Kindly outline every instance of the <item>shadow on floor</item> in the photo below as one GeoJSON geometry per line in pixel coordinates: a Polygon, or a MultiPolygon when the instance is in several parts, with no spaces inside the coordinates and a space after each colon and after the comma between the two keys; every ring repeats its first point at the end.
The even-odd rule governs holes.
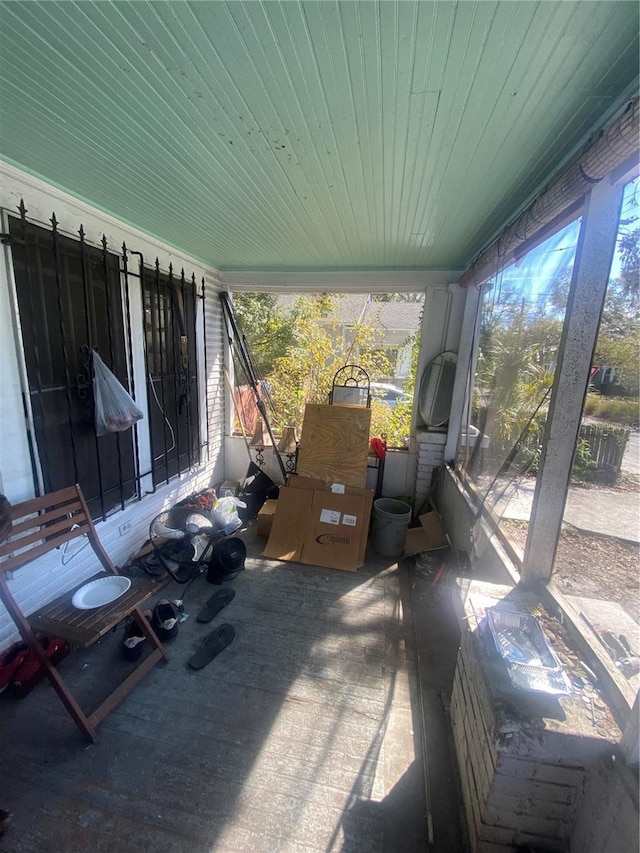
{"type": "MultiPolygon", "coordinates": [[[[415,600],[418,622],[436,628],[437,620],[421,611],[427,607],[407,570],[371,555],[363,569],[354,574],[261,560],[261,543],[250,529],[242,534],[250,553],[246,568],[233,583],[237,596],[210,626],[197,623],[195,615],[216,588],[199,579],[187,590],[175,584],[162,591],[171,598],[184,594],[188,618],[170,647],[171,663],[155,668],[99,727],[97,744],[86,745],[48,683],[43,683],[22,701],[0,696],[0,777],[5,803],[15,816],[0,845],[5,853],[76,851],[152,851],[156,853],[281,853],[304,851],[414,851],[427,849],[422,757],[419,738],[411,598],[415,600]],[[185,665],[204,634],[225,620],[236,626],[236,639],[216,660],[196,673],[185,665]]],[[[434,782],[433,815],[437,850],[463,851],[452,774],[445,762],[440,726],[447,719],[439,693],[443,655],[431,655],[445,634],[420,639],[430,648],[421,659],[429,731],[434,733],[429,771],[434,782]]],[[[86,651],[77,651],[63,662],[65,677],[81,691],[79,698],[90,707],[111,673],[122,674],[121,629],[86,651]]]]}

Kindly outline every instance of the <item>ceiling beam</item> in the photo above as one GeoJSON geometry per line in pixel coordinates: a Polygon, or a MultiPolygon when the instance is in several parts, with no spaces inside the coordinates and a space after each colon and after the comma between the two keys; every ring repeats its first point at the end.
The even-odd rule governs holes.
{"type": "Polygon", "coordinates": [[[221,271],[220,277],[223,287],[238,291],[267,292],[327,292],[350,293],[415,292],[434,287],[442,287],[456,282],[461,274],[461,270],[363,270],[312,272],[268,271],[221,271]]]}

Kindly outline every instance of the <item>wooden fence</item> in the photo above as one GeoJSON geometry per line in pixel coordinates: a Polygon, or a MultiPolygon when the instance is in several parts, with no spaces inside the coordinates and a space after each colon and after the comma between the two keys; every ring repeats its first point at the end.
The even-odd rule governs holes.
{"type": "Polygon", "coordinates": [[[614,427],[586,424],[582,424],[580,431],[580,439],[584,439],[588,444],[591,458],[597,463],[597,469],[613,471],[620,474],[623,457],[631,430],[620,427],[614,427]]]}

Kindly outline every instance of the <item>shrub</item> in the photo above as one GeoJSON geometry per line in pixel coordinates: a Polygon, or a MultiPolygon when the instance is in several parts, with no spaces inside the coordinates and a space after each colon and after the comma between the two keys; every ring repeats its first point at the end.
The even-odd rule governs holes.
{"type": "Polygon", "coordinates": [[[592,458],[588,441],[581,438],[577,444],[572,470],[572,476],[580,480],[584,480],[588,481],[592,478],[597,466],[596,461],[592,458]]]}
{"type": "Polygon", "coordinates": [[[608,421],[608,422],[625,426],[633,426],[639,423],[640,417],[638,398],[622,398],[604,397],[598,394],[588,394],[584,411],[586,415],[608,421]]]}

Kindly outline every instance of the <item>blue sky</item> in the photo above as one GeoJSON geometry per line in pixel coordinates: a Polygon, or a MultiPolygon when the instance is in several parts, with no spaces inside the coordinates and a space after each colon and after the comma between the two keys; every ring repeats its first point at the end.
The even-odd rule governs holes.
{"type": "MultiPolygon", "coordinates": [[[[553,280],[573,264],[581,220],[577,219],[532,250],[521,261],[506,268],[498,280],[508,281],[520,287],[526,295],[526,301],[530,303],[537,302],[548,288],[553,280]]],[[[640,178],[626,185],[621,214],[621,221],[630,223],[623,227],[627,230],[637,227],[640,216],[640,178]]],[[[621,266],[619,253],[616,248],[611,269],[611,277],[615,278],[619,275],[621,266]]]]}

